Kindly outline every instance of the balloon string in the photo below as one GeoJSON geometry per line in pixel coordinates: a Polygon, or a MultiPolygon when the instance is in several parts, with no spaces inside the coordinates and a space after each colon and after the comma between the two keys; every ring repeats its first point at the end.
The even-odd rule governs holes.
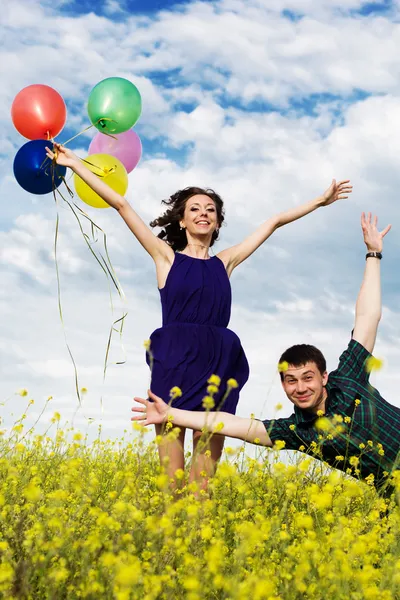
{"type": "MultiPolygon", "coordinates": [[[[60,144],[64,146],[84,133],[94,126],[99,124],[102,121],[109,121],[114,123],[118,123],[112,119],[104,117],[100,119],[95,123],[87,127],[66,141],[60,144]]],[[[103,172],[103,175],[97,175],[100,177],[104,177],[109,174],[110,174],[116,170],[116,167],[113,167],[109,170],[102,169],[102,168],[95,165],[84,159],[79,159],[103,172]]],[[[57,159],[58,152],[56,148],[54,148],[55,140],[51,137],[49,129],[47,131],[47,141],[51,141],[53,144],[53,151],[55,155],[55,159],[57,159]]],[[[46,163],[50,159],[46,156],[39,168],[42,169],[46,163]]],[[[117,138],[111,134],[107,132],[101,132],[105,135],[111,137],[116,140],[117,138]]]]}
{"type": "MultiPolygon", "coordinates": [[[[61,144],[65,146],[73,140],[85,133],[90,129],[95,126],[99,124],[103,121],[109,121],[114,123],[118,123],[111,118],[107,118],[103,117],[105,118],[100,118],[96,123],[92,124],[70,138],[66,141],[61,144]]],[[[117,139],[116,137],[109,133],[105,131],[106,132],[102,132],[103,134],[113,138],[113,139],[117,139]]]]}
{"type": "MultiPolygon", "coordinates": [[[[114,306],[112,296],[111,281],[116,289],[119,296],[125,305],[126,297],[120,284],[114,269],[108,252],[107,243],[107,237],[105,233],[76,203],[65,198],[59,189],[55,185],[53,175],[53,191],[54,197],[56,191],[67,204],[74,215],[77,221],[83,237],[90,251],[107,277],[110,301],[112,315],[114,316],[114,306]],[[103,233],[103,243],[106,258],[99,252],[99,257],[93,248],[88,235],[85,233],[79,217],[79,214],[90,222],[93,243],[97,243],[97,232],[103,233]]],[[[123,354],[123,359],[114,363],[119,365],[126,363],[126,351],[123,344],[122,334],[127,311],[123,310],[123,315],[119,318],[113,321],[111,325],[106,348],[103,371],[103,385],[104,387],[113,332],[119,333],[120,343],[123,354]]],[[[73,192],[68,185],[63,175],[61,177],[72,199],[74,195],[73,192]]],[[[55,158],[52,162],[53,170],[53,174],[56,167],[55,158]]],[[[103,413],[103,400],[101,396],[101,409],[103,413]]],[[[79,401],[80,399],[79,390],[77,387],[79,401]]],[[[58,275],[58,264],[57,267],[57,277],[58,275]]],[[[58,230],[58,220],[57,222],[57,232],[58,230]]],[[[61,307],[60,300],[58,305],[61,307]]],[[[60,314],[62,320],[62,312],[60,314]]],[[[73,358],[70,351],[71,358],[73,358]]]]}
{"type": "MultiPolygon", "coordinates": [[[[81,131],[61,144],[61,145],[65,146],[72,141],[87,131],[94,126],[98,125],[100,122],[109,121],[114,123],[118,123],[110,118],[103,117],[99,119],[96,123],[92,124],[81,131]]],[[[57,149],[54,149],[54,143],[55,143],[54,139],[51,135],[49,129],[46,132],[47,137],[47,141],[51,141],[53,144],[53,151],[55,155],[56,159],[58,154],[57,149]]],[[[46,163],[50,159],[46,156],[39,168],[42,169],[46,163]]],[[[116,140],[117,138],[111,134],[105,131],[103,134],[111,137],[116,140]]],[[[103,169],[94,165],[88,161],[81,160],[87,162],[93,166],[105,172],[103,169]]],[[[107,172],[106,174],[112,173],[116,168],[115,166],[112,170],[107,172]]]]}
{"type": "Polygon", "coordinates": [[[99,177],[105,177],[110,174],[111,174],[116,171],[117,167],[116,165],[110,168],[102,168],[86,159],[80,159],[81,161],[102,172],[102,175],[96,175],[99,177]]]}
{"type": "Polygon", "coordinates": [[[75,387],[79,403],[81,406],[81,397],[79,389],[79,384],[78,373],[76,363],[69,345],[68,342],[64,323],[61,299],[61,292],[59,268],[58,264],[57,247],[59,227],[59,215],[57,197],[55,191],[57,189],[55,183],[55,170],[56,172],[55,162],[52,162],[52,167],[51,171],[52,179],[52,186],[53,196],[56,204],[57,210],[54,244],[54,253],[56,272],[57,282],[58,304],[59,314],[63,332],[65,343],[73,365],[74,371],[75,387]]]}

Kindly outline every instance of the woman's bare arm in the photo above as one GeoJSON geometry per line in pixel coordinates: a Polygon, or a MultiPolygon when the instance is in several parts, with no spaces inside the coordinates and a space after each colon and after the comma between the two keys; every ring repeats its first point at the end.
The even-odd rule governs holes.
{"type": "Polygon", "coordinates": [[[239,264],[245,260],[256,250],[279,228],[287,224],[299,219],[320,207],[327,206],[340,199],[347,198],[352,189],[348,180],[337,183],[334,179],[331,186],[320,196],[313,200],[299,206],[278,214],[270,218],[261,225],[242,242],[219,253],[218,257],[224,262],[229,276],[239,264]]]}
{"type": "Polygon", "coordinates": [[[71,150],[67,149],[60,145],[55,144],[56,154],[47,147],[47,156],[52,160],[56,157],[56,163],[71,168],[82,180],[108,204],[113,208],[117,210],[129,228],[144,248],[152,257],[156,261],[161,258],[172,264],[174,253],[168,244],[156,236],[133,209],[125,198],[113,190],[103,181],[96,175],[89,170],[85,165],[71,150]]]}

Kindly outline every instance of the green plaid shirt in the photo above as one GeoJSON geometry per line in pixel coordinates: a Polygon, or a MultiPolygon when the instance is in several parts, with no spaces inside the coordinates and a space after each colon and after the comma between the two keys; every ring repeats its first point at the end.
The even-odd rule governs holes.
{"type": "Polygon", "coordinates": [[[400,408],[393,406],[383,399],[378,390],[370,385],[366,362],[372,355],[358,342],[352,338],[347,348],[340,357],[338,368],[329,374],[327,386],[326,416],[334,423],[336,414],[344,420],[339,424],[344,430],[340,432],[320,431],[315,426],[318,416],[295,406],[295,412],[288,418],[263,421],[272,441],[284,440],[286,449],[298,450],[313,454],[336,468],[346,471],[351,468],[351,474],[365,479],[370,474],[374,474],[374,484],[378,487],[386,481],[386,474],[399,467],[400,435],[400,408]],[[315,450],[315,443],[318,447],[316,455],[315,450]]]}

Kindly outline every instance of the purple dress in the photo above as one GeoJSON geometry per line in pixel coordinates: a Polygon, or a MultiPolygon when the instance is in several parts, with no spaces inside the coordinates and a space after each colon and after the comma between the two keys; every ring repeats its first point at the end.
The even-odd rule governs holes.
{"type": "MultiPolygon", "coordinates": [[[[191,410],[203,410],[202,401],[207,392],[207,381],[213,373],[221,378],[220,392],[214,396],[216,408],[234,414],[239,398],[239,392],[249,377],[249,366],[238,336],[227,328],[229,322],[231,309],[231,291],[230,282],[224,264],[218,257],[214,256],[209,259],[198,259],[177,252],[164,287],[160,290],[163,325],[152,333],[150,349],[153,361],[151,388],[154,393],[168,402],[170,397],[170,390],[177,385],[182,391],[182,396],[173,401],[173,407],[191,410]],[[219,405],[226,390],[226,381],[231,378],[237,379],[239,386],[231,391],[223,405],[219,405]]],[[[147,361],[150,365],[150,358],[147,354],[147,361]]]]}

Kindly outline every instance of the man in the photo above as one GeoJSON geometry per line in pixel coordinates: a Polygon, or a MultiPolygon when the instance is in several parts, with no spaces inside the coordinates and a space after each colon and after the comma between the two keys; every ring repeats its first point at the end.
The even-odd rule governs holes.
{"type": "Polygon", "coordinates": [[[386,488],[388,480],[388,475],[397,468],[400,446],[400,409],[386,402],[369,383],[369,375],[377,361],[372,355],[381,314],[380,264],[382,256],[383,237],[390,231],[390,224],[380,233],[377,228],[377,217],[366,216],[362,212],[361,223],[365,243],[367,248],[365,273],[356,304],[355,325],[349,345],[340,357],[338,368],[328,375],[325,360],[321,352],[313,346],[303,344],[291,347],[282,354],[278,364],[283,388],[288,398],[294,405],[294,413],[288,418],[261,421],[239,417],[226,413],[208,413],[187,411],[173,408],[149,391],[151,401],[138,398],[134,398],[141,406],[135,406],[132,410],[141,414],[132,418],[146,425],[161,423],[171,419],[175,426],[217,432],[223,435],[266,446],[272,446],[280,439],[279,448],[293,449],[311,453],[316,457],[354,476],[366,479],[378,488],[386,488]]]}

